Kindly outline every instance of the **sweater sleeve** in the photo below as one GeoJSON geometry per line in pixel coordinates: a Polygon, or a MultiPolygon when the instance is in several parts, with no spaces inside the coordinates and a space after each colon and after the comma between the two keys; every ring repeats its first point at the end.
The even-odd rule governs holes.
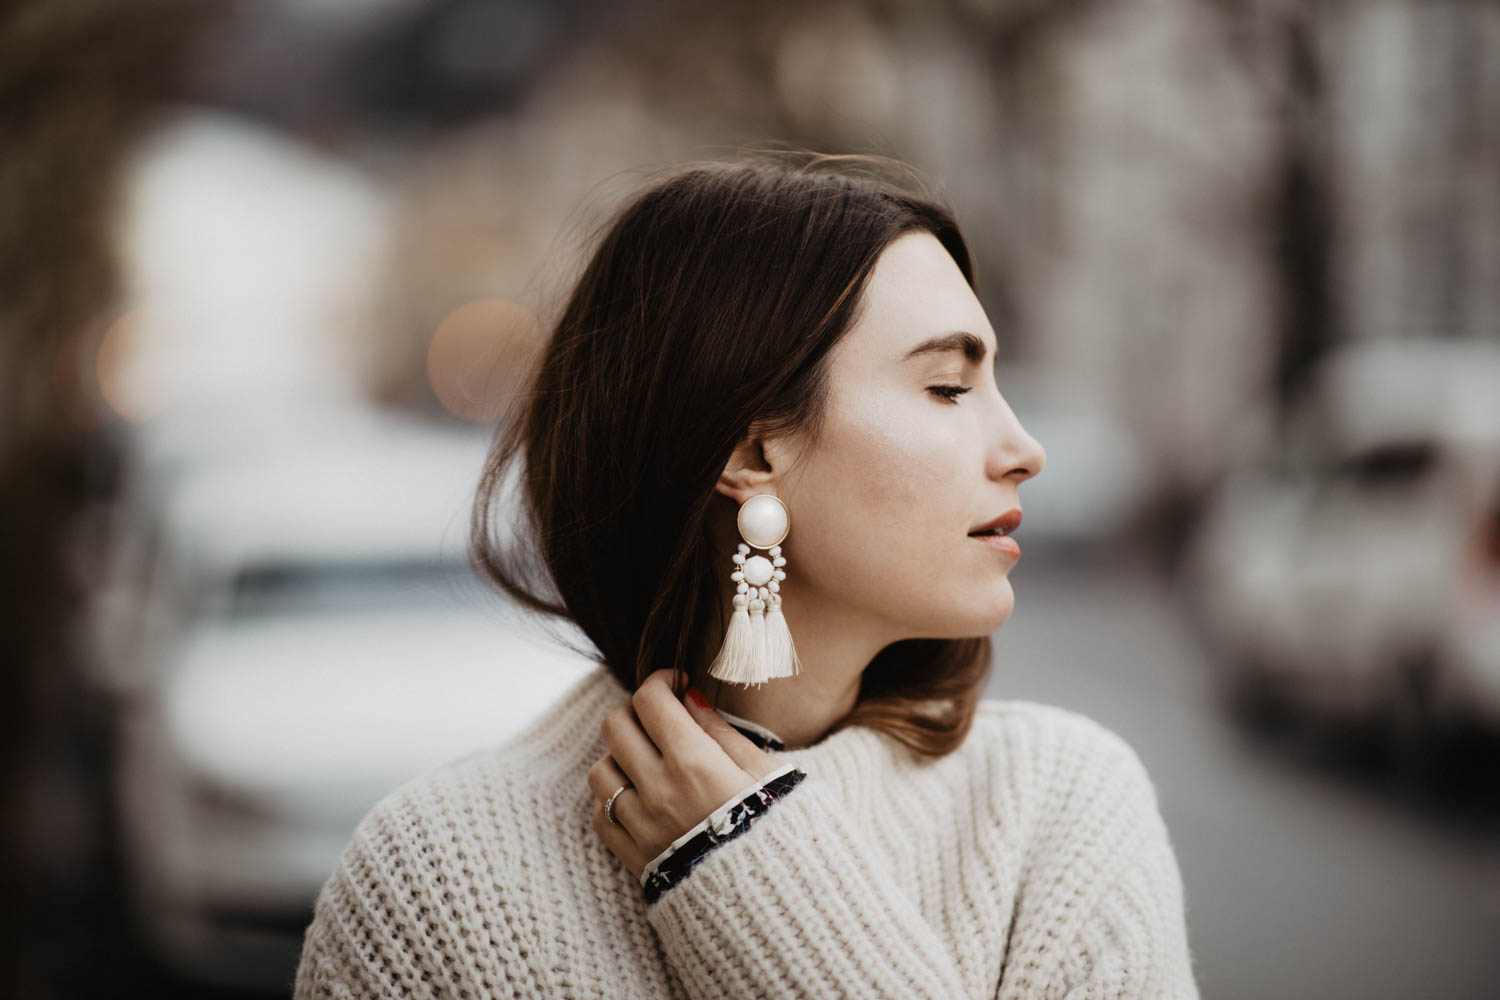
{"type": "Polygon", "coordinates": [[[831,787],[818,774],[808,774],[743,834],[714,848],[684,880],[647,907],[647,918],[688,995],[699,1000],[728,996],[956,998],[965,992],[956,963],[942,940],[888,872],[876,848],[848,816],[831,787]]]}
{"type": "Polygon", "coordinates": [[[1060,793],[1035,836],[1036,847],[1014,912],[1010,951],[1003,972],[998,1000],[1122,1000],[1147,996],[1167,1000],[1199,1000],[1188,942],[1184,891],[1179,869],[1150,775],[1131,747],[1118,735],[1086,717],[1076,716],[1086,738],[1062,744],[1051,782],[1060,793]]]}

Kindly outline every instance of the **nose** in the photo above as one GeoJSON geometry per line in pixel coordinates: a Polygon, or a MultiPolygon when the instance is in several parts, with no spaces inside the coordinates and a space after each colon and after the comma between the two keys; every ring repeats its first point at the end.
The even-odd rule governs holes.
{"type": "Polygon", "coordinates": [[[1002,401],[1002,417],[998,424],[995,440],[987,455],[986,475],[994,479],[1009,478],[1018,484],[1036,476],[1042,469],[1046,460],[1046,452],[1042,444],[1024,428],[1010,407],[1002,401]]]}

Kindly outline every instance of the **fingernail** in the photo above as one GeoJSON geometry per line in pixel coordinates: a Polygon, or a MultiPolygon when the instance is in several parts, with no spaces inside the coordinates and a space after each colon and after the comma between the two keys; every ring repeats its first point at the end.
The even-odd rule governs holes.
{"type": "Polygon", "coordinates": [[[700,708],[707,710],[711,710],[711,706],[707,700],[697,688],[694,686],[688,689],[687,696],[693,700],[700,708]]]}

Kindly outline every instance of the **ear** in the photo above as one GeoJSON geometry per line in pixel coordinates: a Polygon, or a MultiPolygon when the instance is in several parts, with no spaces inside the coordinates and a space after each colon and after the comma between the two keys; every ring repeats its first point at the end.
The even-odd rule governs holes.
{"type": "Polygon", "coordinates": [[[757,493],[778,493],[777,484],[790,466],[790,451],[781,439],[767,436],[758,425],[753,425],[732,452],[721,473],[715,487],[718,492],[740,504],[757,493]]]}

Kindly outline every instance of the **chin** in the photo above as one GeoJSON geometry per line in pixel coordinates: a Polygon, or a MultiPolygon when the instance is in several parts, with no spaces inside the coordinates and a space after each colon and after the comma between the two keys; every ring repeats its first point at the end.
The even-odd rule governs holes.
{"type": "Polygon", "coordinates": [[[1008,578],[1002,578],[993,599],[983,611],[985,622],[982,634],[988,634],[1002,627],[1009,619],[1014,609],[1015,596],[1008,578]]]}
{"type": "Polygon", "coordinates": [[[1003,610],[992,615],[985,624],[981,633],[975,634],[989,634],[1002,628],[1008,621],[1014,606],[1008,601],[1003,610]]]}
{"type": "Polygon", "coordinates": [[[969,638],[986,636],[1003,627],[1011,616],[1014,606],[1014,595],[1008,581],[1003,580],[997,588],[970,588],[962,593],[953,594],[950,602],[940,609],[935,609],[943,622],[927,634],[943,638],[969,638]],[[956,610],[962,612],[958,618],[953,615],[956,610]]]}

